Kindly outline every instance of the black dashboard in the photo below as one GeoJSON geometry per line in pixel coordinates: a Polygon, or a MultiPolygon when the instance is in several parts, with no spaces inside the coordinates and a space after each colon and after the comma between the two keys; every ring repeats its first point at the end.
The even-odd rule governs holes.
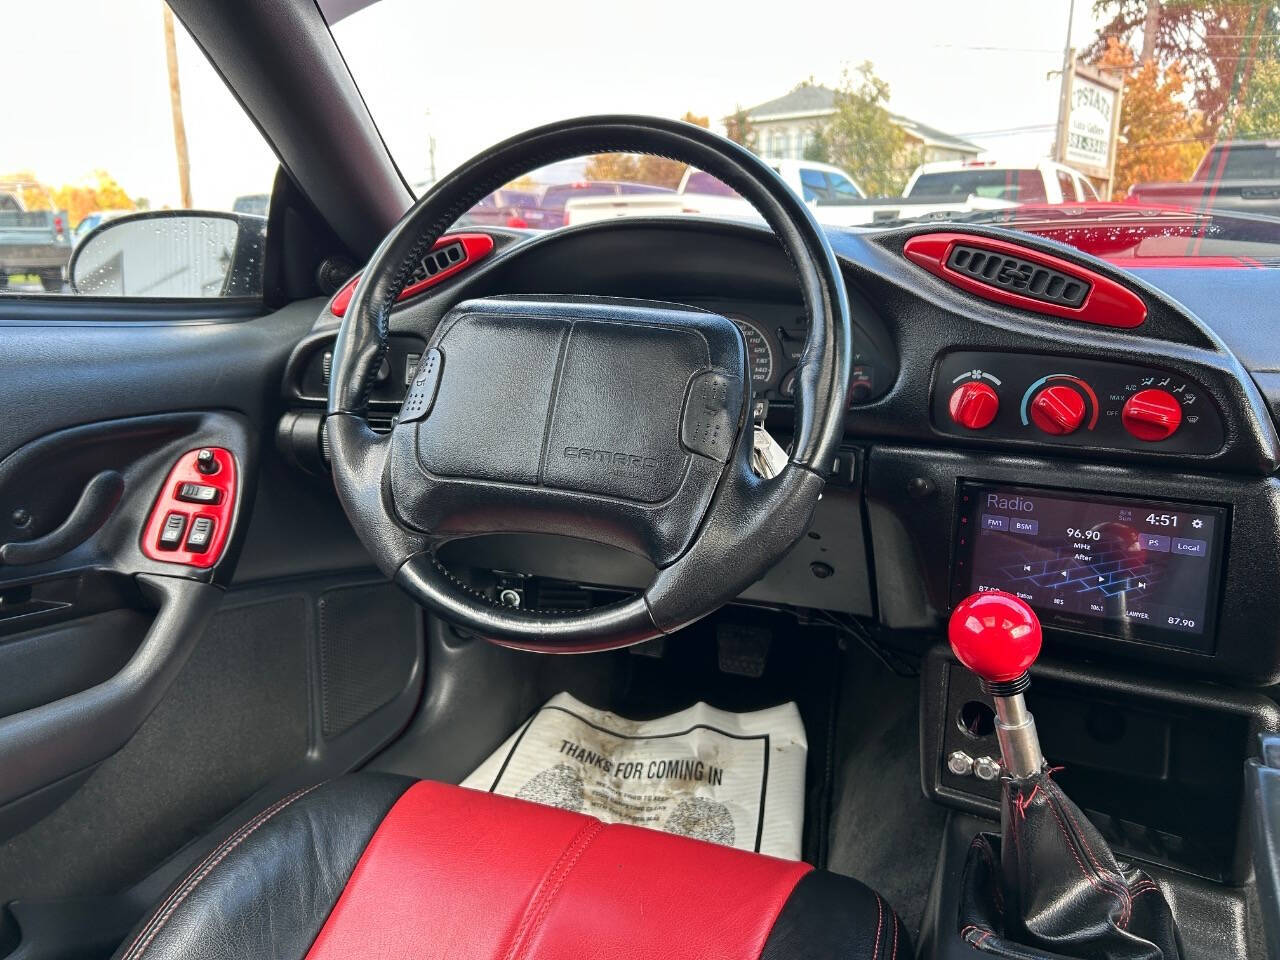
{"type": "MultiPolygon", "coordinates": [[[[744,601],[851,613],[903,634],[936,632],[953,602],[970,589],[996,587],[1022,593],[1043,612],[1050,638],[1066,649],[1258,684],[1280,677],[1280,488],[1280,445],[1260,383],[1269,389],[1280,374],[1267,324],[1272,271],[1255,271],[1252,287],[1231,276],[1231,294],[1219,301],[1220,270],[1147,271],[1148,281],[1046,242],[979,227],[964,232],[969,245],[1018,243],[1028,263],[1051,262],[1119,288],[1143,307],[1140,327],[1087,323],[982,296],[910,261],[903,247],[932,227],[887,232],[831,231],[844,270],[855,320],[855,356],[845,440],[808,538],[744,596],[744,601]],[[1214,315],[1229,304],[1228,344],[1215,328],[1214,315]]],[[[437,288],[403,303],[392,316],[392,344],[370,404],[375,428],[389,429],[428,334],[450,306],[466,298],[505,293],[567,293],[673,300],[724,313],[737,323],[747,344],[757,415],[785,445],[790,421],[790,375],[803,348],[804,319],[789,266],[770,233],[751,226],[673,219],[600,223],[538,236],[495,230],[493,253],[437,288]]],[[[642,585],[652,573],[644,561],[611,548],[575,541],[569,550],[531,534],[450,543],[445,561],[616,588],[642,585]]],[[[330,307],[290,358],[284,389],[289,408],[278,434],[281,448],[302,468],[323,473],[322,399],[337,320],[330,307]]]]}

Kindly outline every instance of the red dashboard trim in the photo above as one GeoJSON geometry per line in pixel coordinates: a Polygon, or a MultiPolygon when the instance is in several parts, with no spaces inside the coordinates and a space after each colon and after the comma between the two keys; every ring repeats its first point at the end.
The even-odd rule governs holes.
{"type": "MultiPolygon", "coordinates": [[[[456,274],[491,253],[494,248],[493,238],[489,234],[473,233],[444,234],[432,247],[433,251],[458,242],[462,242],[464,253],[463,259],[431,276],[407,286],[399,295],[398,302],[410,298],[456,274]]],[[[353,296],[361,274],[357,274],[348,281],[334,297],[330,305],[330,310],[336,317],[343,317],[353,296]]]]}
{"type": "Polygon", "coordinates": [[[226,545],[235,511],[238,488],[238,471],[234,456],[225,448],[211,447],[194,449],[182,455],[172,469],[165,481],[142,534],[141,549],[146,556],[155,561],[180,564],[206,569],[217,564],[226,545]],[[172,512],[182,513],[187,519],[183,537],[183,547],[171,550],[159,547],[159,539],[166,517],[172,512]],[[210,517],[215,523],[208,549],[202,552],[192,552],[185,549],[186,537],[196,517],[210,517]],[[180,485],[187,482],[216,487],[221,494],[217,504],[196,504],[176,499],[180,485]],[[199,449],[211,449],[220,468],[215,474],[204,474],[195,468],[199,449]]]}
{"type": "Polygon", "coordinates": [[[1030,311],[1097,325],[1128,329],[1141,325],[1146,320],[1147,308],[1138,296],[1117,282],[1071,262],[1014,243],[968,234],[939,232],[912,236],[905,244],[903,254],[914,263],[953,285],[984,299],[1030,311]],[[947,263],[952,247],[957,243],[1020,258],[1089,282],[1090,290],[1081,306],[1073,308],[1041,301],[986,285],[948,267],[947,263]]]}

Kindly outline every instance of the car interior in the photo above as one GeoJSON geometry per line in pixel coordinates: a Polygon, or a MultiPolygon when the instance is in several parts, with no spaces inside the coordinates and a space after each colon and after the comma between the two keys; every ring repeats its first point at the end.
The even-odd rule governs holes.
{"type": "MultiPolygon", "coordinates": [[[[1280,957],[1280,437],[1279,273],[1103,256],[1121,232],[1199,229],[1153,216],[1075,243],[1050,216],[1033,231],[960,218],[860,229],[825,226],[762,158],[700,125],[621,112],[520,127],[413,196],[313,0],[172,0],[168,5],[279,159],[264,218],[202,213],[190,236],[235,249],[219,297],[127,295],[128,231],[157,232],[181,210],[104,221],[71,255],[69,274],[85,296],[0,296],[0,800],[0,958],[396,957],[1017,958],[1250,958],[1280,957]],[[762,745],[754,836],[624,825],[557,799],[505,775],[525,736],[570,701],[599,740],[554,739],[562,762],[629,778],[614,745],[683,711],[792,712],[804,750],[703,719],[695,766],[667,768],[682,799],[701,797],[762,745]],[[503,216],[458,226],[463,213],[539,166],[605,152],[666,156],[709,174],[755,208],[756,220],[640,216],[534,231],[503,216]],[[790,854],[772,845],[765,810],[797,755],[790,854]]],[[[135,270],[169,270],[168,254],[146,247],[135,270]]]]}

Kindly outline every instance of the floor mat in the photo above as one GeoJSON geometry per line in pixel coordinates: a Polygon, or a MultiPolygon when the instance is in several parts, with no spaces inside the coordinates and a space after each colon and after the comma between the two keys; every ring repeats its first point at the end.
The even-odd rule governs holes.
{"type": "Polygon", "coordinates": [[[800,859],[802,850],[807,744],[799,711],[793,702],[745,714],[719,710],[702,703],[665,716],[637,722],[588,706],[563,692],[544,705],[462,783],[466,786],[585,813],[607,822],[634,824],[790,859],[800,859]]]}

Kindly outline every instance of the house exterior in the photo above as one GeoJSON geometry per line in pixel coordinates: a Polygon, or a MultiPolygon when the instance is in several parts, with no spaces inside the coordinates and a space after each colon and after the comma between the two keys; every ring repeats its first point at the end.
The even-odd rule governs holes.
{"type": "MultiPolygon", "coordinates": [[[[806,148],[812,143],[815,133],[835,111],[835,91],[821,85],[805,83],[783,96],[746,110],[747,120],[756,136],[756,148],[761,155],[781,158],[802,159],[806,148]]],[[[920,149],[923,162],[971,159],[981,152],[981,148],[974,144],[903,116],[890,113],[892,121],[903,130],[910,145],[920,149]]]]}

